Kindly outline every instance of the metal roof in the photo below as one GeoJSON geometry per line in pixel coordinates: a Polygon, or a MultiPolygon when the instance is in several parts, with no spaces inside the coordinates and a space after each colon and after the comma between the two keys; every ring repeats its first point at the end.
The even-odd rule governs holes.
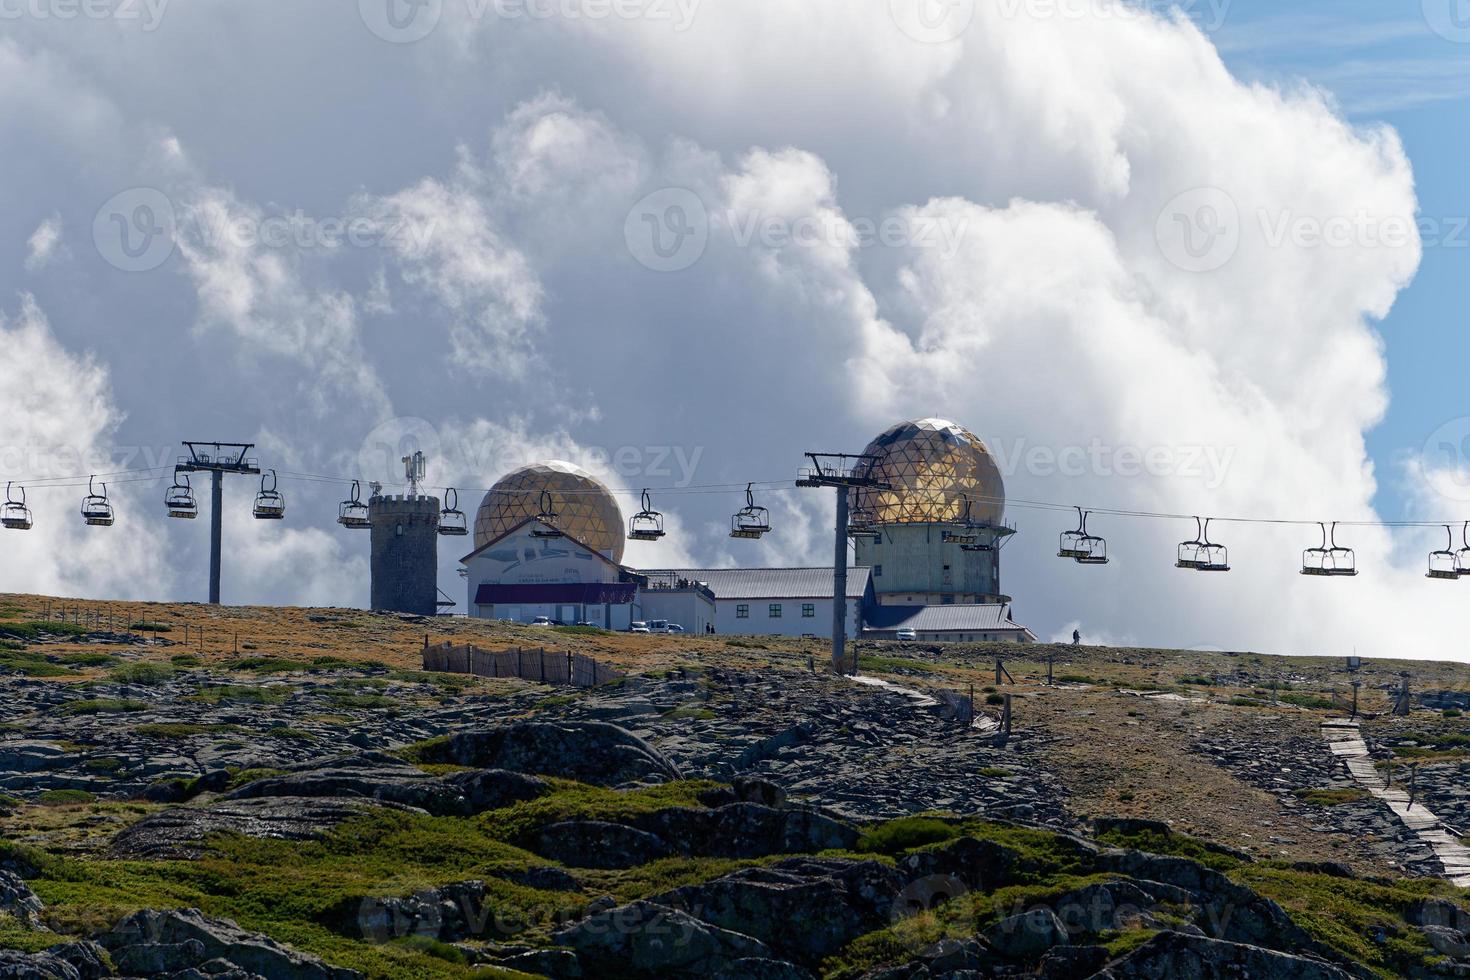
{"type": "Polygon", "coordinates": [[[890,631],[901,629],[912,629],[918,632],[990,632],[1010,630],[1020,631],[1026,628],[1006,618],[1007,605],[1002,604],[951,604],[953,605],[908,606],[879,605],[868,610],[864,617],[865,630],[890,631]]]}
{"type": "MultiPolygon", "coordinates": [[[[642,570],[645,575],[670,575],[706,583],[719,600],[744,599],[830,599],[834,593],[834,572],[830,566],[811,568],[746,568],[642,570]]],[[[861,599],[869,586],[870,568],[853,566],[847,569],[847,598],[861,599]]]]}

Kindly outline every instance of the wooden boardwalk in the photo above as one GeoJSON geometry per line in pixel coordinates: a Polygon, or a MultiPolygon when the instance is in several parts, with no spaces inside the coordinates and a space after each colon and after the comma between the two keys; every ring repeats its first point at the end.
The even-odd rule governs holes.
{"type": "Polygon", "coordinates": [[[1390,788],[1374,764],[1356,721],[1345,719],[1330,719],[1322,724],[1322,732],[1332,753],[1343,761],[1356,782],[1372,795],[1386,804],[1392,812],[1432,850],[1443,866],[1445,878],[1460,887],[1470,887],[1470,849],[1432,812],[1419,802],[1410,803],[1409,792],[1397,786],[1390,788]]]}

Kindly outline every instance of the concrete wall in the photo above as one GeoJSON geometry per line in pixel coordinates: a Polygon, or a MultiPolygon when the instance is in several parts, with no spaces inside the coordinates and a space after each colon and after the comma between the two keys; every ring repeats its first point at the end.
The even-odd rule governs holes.
{"type": "Polygon", "coordinates": [[[641,608],[638,618],[645,621],[660,619],[683,626],[688,633],[704,634],[707,625],[716,621],[716,603],[704,593],[696,590],[661,589],[646,589],[639,592],[638,599],[641,608]]]}
{"type": "Polygon", "coordinates": [[[936,524],[886,525],[879,529],[878,540],[868,534],[855,539],[856,565],[871,567],[876,601],[881,604],[938,605],[947,601],[957,603],[980,603],[1000,601],[999,551],[964,551],[958,544],[943,542],[942,533],[954,527],[936,524]]]}
{"type": "Polygon", "coordinates": [[[371,531],[371,609],[431,616],[437,615],[437,549],[440,502],[436,497],[374,496],[368,502],[371,531]]]}
{"type": "Polygon", "coordinates": [[[607,629],[626,630],[634,618],[638,618],[634,604],[563,604],[541,603],[500,603],[485,605],[472,605],[470,615],[476,618],[495,619],[506,619],[521,623],[529,623],[542,616],[561,621],[569,626],[582,620],[607,629]]]}

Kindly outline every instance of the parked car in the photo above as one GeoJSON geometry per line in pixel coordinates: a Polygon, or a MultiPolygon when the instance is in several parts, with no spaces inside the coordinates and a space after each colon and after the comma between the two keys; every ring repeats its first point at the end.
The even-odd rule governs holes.
{"type": "Polygon", "coordinates": [[[629,632],[634,633],[651,633],[648,623],[641,621],[633,621],[630,625],[629,632]]]}
{"type": "Polygon", "coordinates": [[[544,626],[548,627],[557,625],[555,621],[549,617],[543,616],[539,616],[534,618],[530,625],[535,626],[544,626]]]}
{"type": "Polygon", "coordinates": [[[682,625],[675,623],[670,623],[665,626],[664,631],[667,634],[682,634],[687,632],[682,625]]]}
{"type": "Polygon", "coordinates": [[[913,641],[917,640],[917,634],[915,630],[911,628],[901,628],[896,631],[896,639],[900,641],[913,641]]]}
{"type": "Polygon", "coordinates": [[[584,621],[577,621],[574,625],[578,627],[582,627],[601,628],[600,624],[590,621],[582,620],[584,621]]]}

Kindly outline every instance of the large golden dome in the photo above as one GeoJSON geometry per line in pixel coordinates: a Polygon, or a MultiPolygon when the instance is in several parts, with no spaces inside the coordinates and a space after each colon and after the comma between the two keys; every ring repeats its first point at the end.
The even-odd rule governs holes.
{"type": "Polygon", "coordinates": [[[1002,477],[985,444],[963,427],[946,419],[932,418],[897,423],[873,440],[864,451],[864,455],[880,457],[879,461],[859,469],[892,487],[887,491],[856,490],[850,503],[877,524],[951,523],[963,520],[968,499],[971,521],[1000,524],[1004,514],[1004,487],[1002,477]]]}
{"type": "Polygon", "coordinates": [[[476,514],[474,532],[475,547],[479,548],[540,512],[542,491],[550,491],[559,529],[585,545],[608,556],[615,562],[621,562],[625,543],[622,514],[612,493],[593,476],[572,463],[558,460],[548,460],[519,468],[502,477],[486,494],[476,514]]]}

